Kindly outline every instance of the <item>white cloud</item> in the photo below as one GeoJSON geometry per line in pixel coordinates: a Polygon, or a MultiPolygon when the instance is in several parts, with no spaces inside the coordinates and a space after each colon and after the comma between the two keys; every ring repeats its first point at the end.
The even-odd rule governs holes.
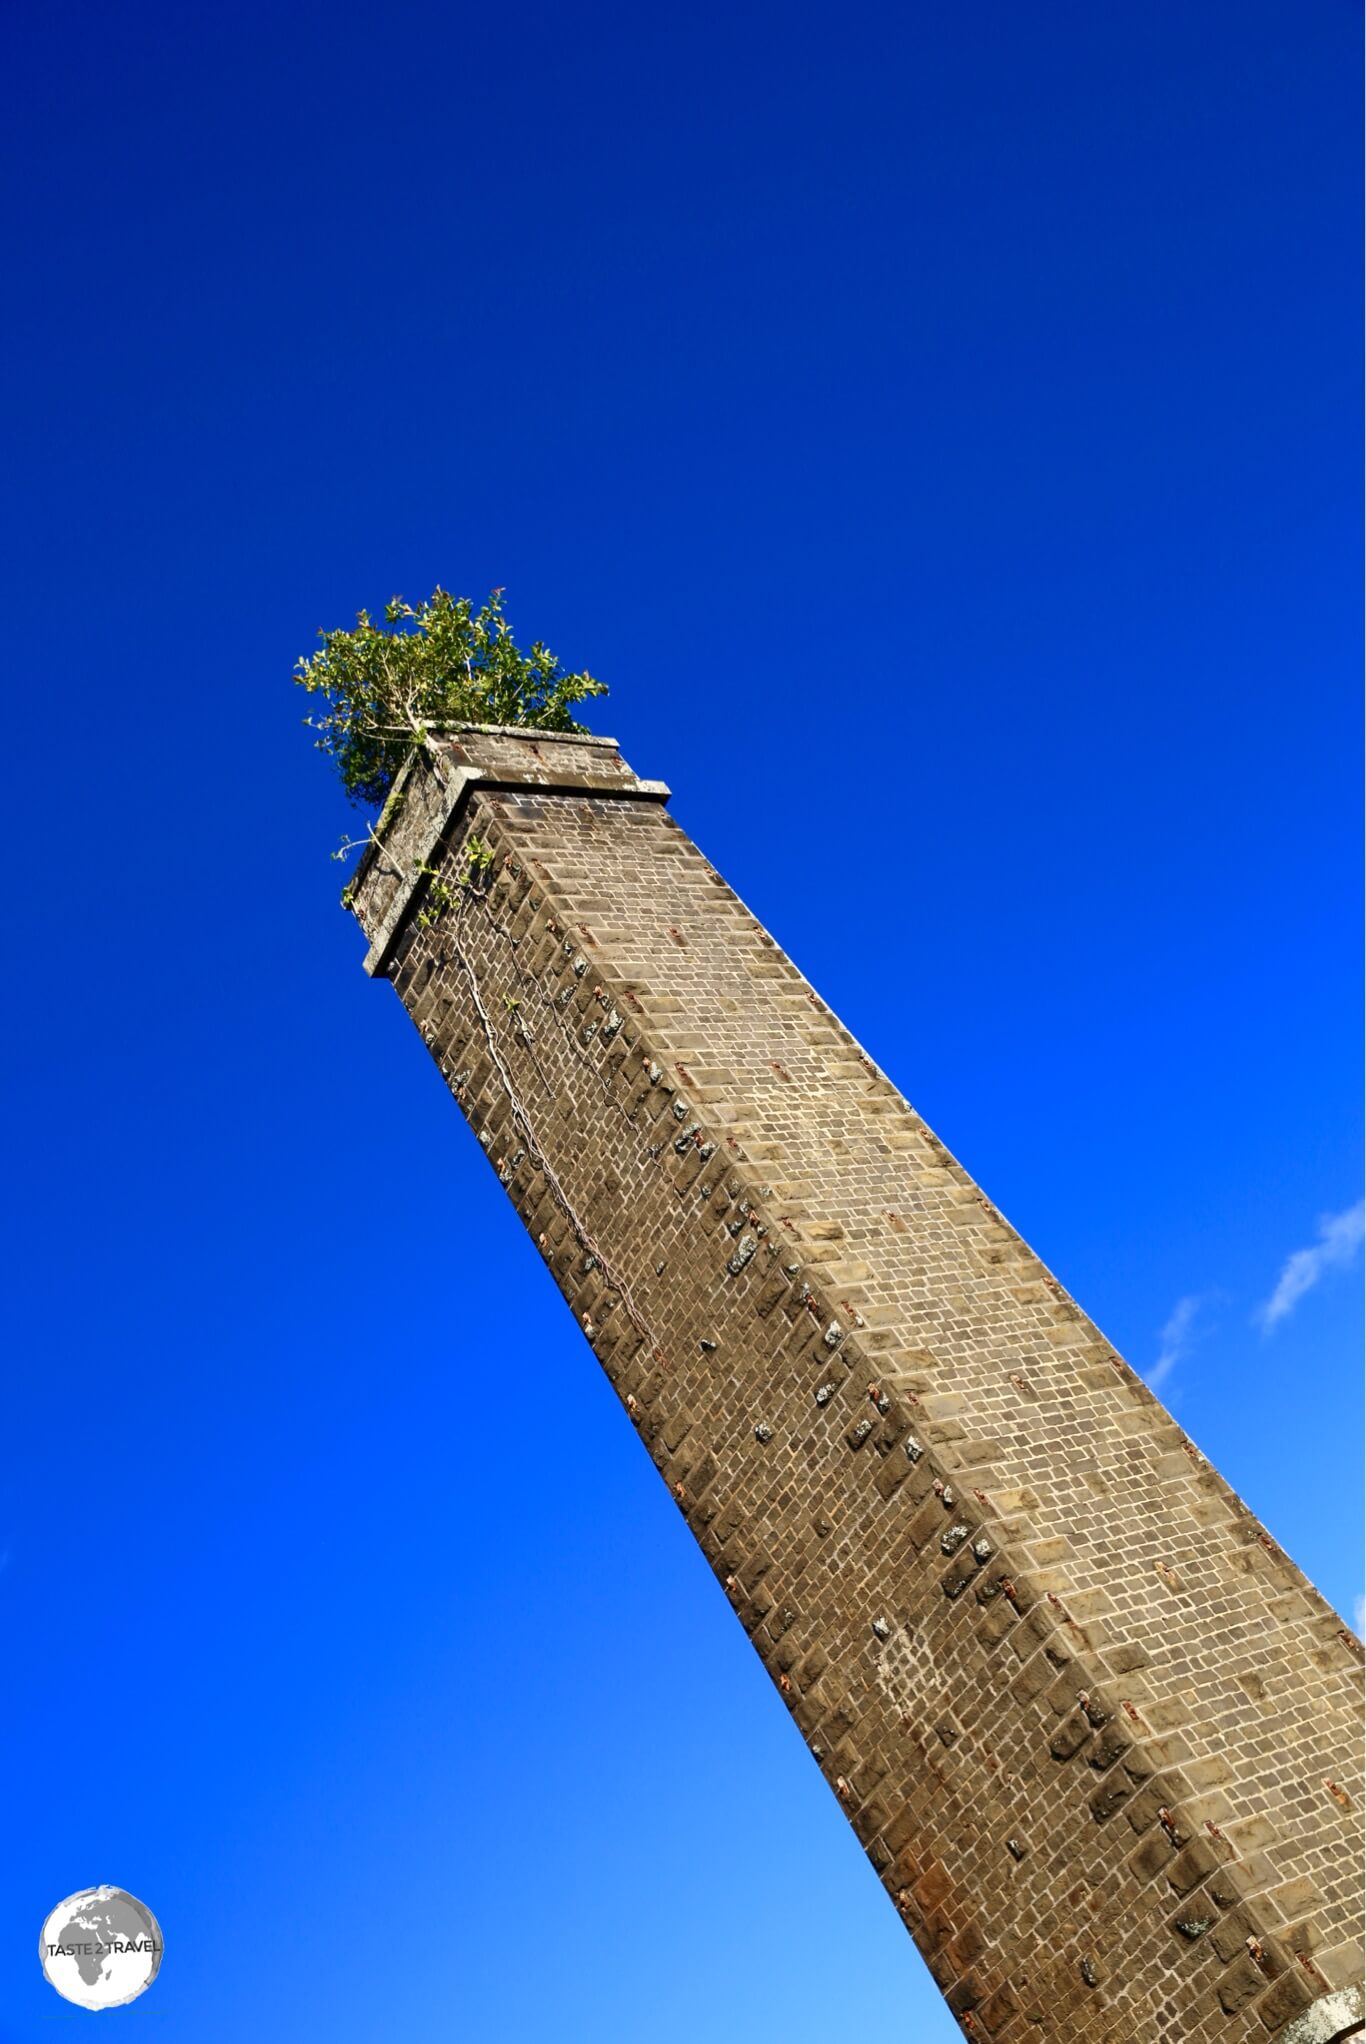
{"type": "Polygon", "coordinates": [[[1358,1596],[1355,1601],[1354,1608],[1354,1624],[1358,1637],[1366,1638],[1366,1596],[1358,1596]]]}
{"type": "Polygon", "coordinates": [[[1340,1213],[1322,1216],[1318,1223],[1319,1240],[1313,1246],[1295,1251],[1285,1262],[1273,1293],[1254,1316],[1266,1334],[1290,1314],[1301,1298],[1316,1285],[1327,1270],[1349,1266],[1362,1242],[1366,1224],[1366,1202],[1359,1202],[1340,1213]]]}
{"type": "Polygon", "coordinates": [[[1202,1300],[1201,1295],[1188,1295],[1180,1298],[1159,1335],[1159,1355],[1144,1379],[1150,1388],[1156,1389],[1188,1352],[1194,1338],[1194,1325],[1202,1300]]]}

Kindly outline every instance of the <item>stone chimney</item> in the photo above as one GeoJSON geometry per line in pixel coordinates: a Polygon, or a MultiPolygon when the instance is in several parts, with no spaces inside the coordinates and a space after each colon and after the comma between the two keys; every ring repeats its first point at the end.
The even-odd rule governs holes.
{"type": "Polygon", "coordinates": [[[611,739],[483,727],[452,729],[404,774],[348,896],[369,942],[366,970],[393,983],[651,1457],[965,2034],[986,2044],[1327,2043],[1362,2029],[1361,1645],[669,816],[665,785],[635,776],[611,739]]]}

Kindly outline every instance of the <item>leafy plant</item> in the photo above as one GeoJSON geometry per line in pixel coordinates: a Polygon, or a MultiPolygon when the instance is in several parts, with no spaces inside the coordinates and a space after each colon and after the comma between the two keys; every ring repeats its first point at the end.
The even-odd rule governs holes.
{"type": "Polygon", "coordinates": [[[586,671],[568,673],[547,646],[536,640],[525,653],[516,644],[503,611],[503,590],[496,588],[481,608],[438,587],[429,600],[416,607],[395,596],[385,607],[383,628],[362,609],[353,630],[320,631],[321,650],[296,662],[295,681],[322,703],[304,722],[317,733],[316,746],[332,760],[350,800],[358,806],[381,807],[410,749],[429,744],[432,731],[453,723],[525,725],[563,733],[583,730],[570,713],[575,704],[608,691],[586,671]]]}

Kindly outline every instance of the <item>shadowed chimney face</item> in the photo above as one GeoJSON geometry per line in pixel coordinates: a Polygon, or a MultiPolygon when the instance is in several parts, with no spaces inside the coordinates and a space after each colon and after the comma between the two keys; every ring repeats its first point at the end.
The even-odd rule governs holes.
{"type": "Polygon", "coordinates": [[[608,739],[468,729],[408,773],[350,893],[377,974],[390,977],[538,1248],[966,2035],[980,2040],[1324,2044],[1361,2028],[1361,1646],[670,819],[663,784],[637,779],[608,739]]]}

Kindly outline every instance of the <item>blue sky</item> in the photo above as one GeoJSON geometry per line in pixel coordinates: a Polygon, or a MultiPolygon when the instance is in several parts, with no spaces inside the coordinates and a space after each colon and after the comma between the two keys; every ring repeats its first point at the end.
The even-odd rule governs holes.
{"type": "Polygon", "coordinates": [[[507,586],[513,623],[612,684],[595,722],[676,791],[675,813],[910,1097],[1341,1610],[1360,1597],[1359,632],[1359,24],[1339,5],[720,7],[101,7],[16,0],[5,10],[9,937],[11,1362],[0,1473],[7,1847],[0,1873],[0,2044],[47,2038],[62,2012],[34,1960],[46,1910],[88,1882],[126,1884],[161,1917],[168,1954],[155,1990],[115,2020],[131,2035],[190,2040],[682,2040],[823,2039],[897,2025],[928,2044],[958,2034],[392,994],[365,981],[328,854],[349,817],[301,728],[288,672],[315,632],[391,595],[507,586]]]}

